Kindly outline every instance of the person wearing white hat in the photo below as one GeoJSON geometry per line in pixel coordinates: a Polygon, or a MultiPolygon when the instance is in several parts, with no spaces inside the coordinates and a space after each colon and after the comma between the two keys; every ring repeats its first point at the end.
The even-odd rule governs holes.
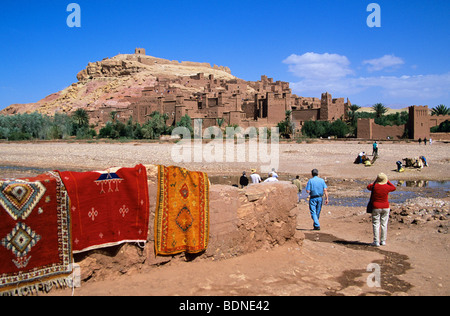
{"type": "Polygon", "coordinates": [[[367,189],[372,192],[371,200],[372,208],[373,208],[372,213],[373,237],[374,237],[372,245],[375,246],[385,245],[387,237],[387,229],[390,210],[390,207],[388,198],[388,194],[396,190],[396,187],[389,181],[387,177],[384,173],[380,173],[374,183],[368,185],[367,189]],[[381,229],[381,237],[380,234],[380,227],[381,229]]]}

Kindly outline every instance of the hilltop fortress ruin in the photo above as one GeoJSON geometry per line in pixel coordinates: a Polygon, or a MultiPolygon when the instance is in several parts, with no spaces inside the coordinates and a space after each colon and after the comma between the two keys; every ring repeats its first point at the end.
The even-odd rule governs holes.
{"type": "Polygon", "coordinates": [[[114,57],[91,63],[77,75],[78,82],[63,90],[51,95],[36,103],[23,105],[11,105],[1,113],[12,114],[37,111],[51,115],[57,112],[70,113],[79,108],[84,108],[89,114],[91,122],[99,128],[111,120],[111,113],[115,111],[117,119],[126,123],[130,118],[143,125],[154,111],[167,114],[169,118],[166,124],[171,125],[179,121],[183,116],[188,115],[193,119],[202,119],[204,128],[218,125],[218,121],[225,125],[237,125],[245,128],[251,126],[258,127],[273,126],[285,119],[286,111],[292,111],[291,118],[299,131],[304,122],[310,120],[333,121],[339,119],[346,119],[350,101],[343,98],[333,99],[329,93],[323,93],[321,98],[311,97],[300,97],[292,93],[288,82],[276,81],[264,75],[257,81],[246,81],[233,76],[229,68],[205,63],[172,61],[146,55],[145,49],[137,48],[134,54],[120,54],[114,57]]]}

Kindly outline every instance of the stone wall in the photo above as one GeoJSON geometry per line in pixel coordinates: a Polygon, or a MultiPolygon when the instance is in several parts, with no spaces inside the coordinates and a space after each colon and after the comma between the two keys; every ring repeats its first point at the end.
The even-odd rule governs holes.
{"type": "Polygon", "coordinates": [[[154,220],[156,204],[157,186],[157,171],[156,166],[147,166],[150,204],[150,220],[148,241],[146,245],[127,244],[87,252],[75,255],[75,262],[80,265],[82,281],[86,281],[110,279],[123,274],[131,274],[147,267],[156,266],[167,263],[173,260],[219,260],[250,253],[259,249],[268,249],[276,245],[281,245],[290,240],[294,240],[301,244],[303,237],[296,232],[297,202],[297,190],[295,186],[288,182],[264,183],[250,186],[244,189],[222,185],[212,185],[210,191],[210,238],[208,248],[204,253],[197,255],[188,255],[182,254],[171,256],[155,256],[154,249],[154,220]]]}

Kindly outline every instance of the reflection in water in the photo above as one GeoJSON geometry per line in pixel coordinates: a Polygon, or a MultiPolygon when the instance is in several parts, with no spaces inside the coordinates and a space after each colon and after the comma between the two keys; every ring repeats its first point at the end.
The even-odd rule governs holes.
{"type": "Polygon", "coordinates": [[[408,181],[410,180],[403,181],[405,180],[401,180],[397,181],[393,181],[393,184],[400,187],[419,187],[442,188],[450,186],[448,185],[449,181],[436,181],[420,180],[416,180],[408,181]]]}

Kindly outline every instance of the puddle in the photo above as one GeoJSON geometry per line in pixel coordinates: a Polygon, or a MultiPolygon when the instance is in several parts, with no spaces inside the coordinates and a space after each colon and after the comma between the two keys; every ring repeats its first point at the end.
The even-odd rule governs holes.
{"type": "MultiPolygon", "coordinates": [[[[421,184],[416,181],[410,181],[398,184],[397,180],[392,182],[396,186],[397,190],[388,194],[390,203],[401,204],[406,202],[407,200],[419,197],[442,199],[448,197],[450,192],[450,181],[421,181],[421,184]]],[[[355,197],[330,197],[330,205],[352,207],[365,207],[367,204],[370,197],[370,191],[365,189],[355,192],[355,197]]]]}
{"type": "MultiPolygon", "coordinates": [[[[345,246],[351,249],[360,251],[370,251],[379,253],[384,256],[384,260],[377,260],[372,263],[380,265],[382,273],[381,274],[381,288],[372,294],[379,295],[391,295],[397,292],[406,292],[412,288],[411,284],[399,278],[398,277],[406,273],[407,270],[411,269],[411,264],[408,262],[409,258],[408,256],[393,252],[380,249],[379,247],[370,246],[369,244],[356,241],[349,241],[341,239],[330,234],[320,233],[305,233],[305,238],[312,241],[317,242],[333,243],[345,246]]],[[[336,279],[340,284],[340,288],[332,289],[326,293],[326,295],[333,296],[342,295],[340,292],[351,286],[362,287],[365,283],[360,279],[363,275],[369,273],[364,269],[356,269],[352,270],[346,270],[336,279]]]]}

